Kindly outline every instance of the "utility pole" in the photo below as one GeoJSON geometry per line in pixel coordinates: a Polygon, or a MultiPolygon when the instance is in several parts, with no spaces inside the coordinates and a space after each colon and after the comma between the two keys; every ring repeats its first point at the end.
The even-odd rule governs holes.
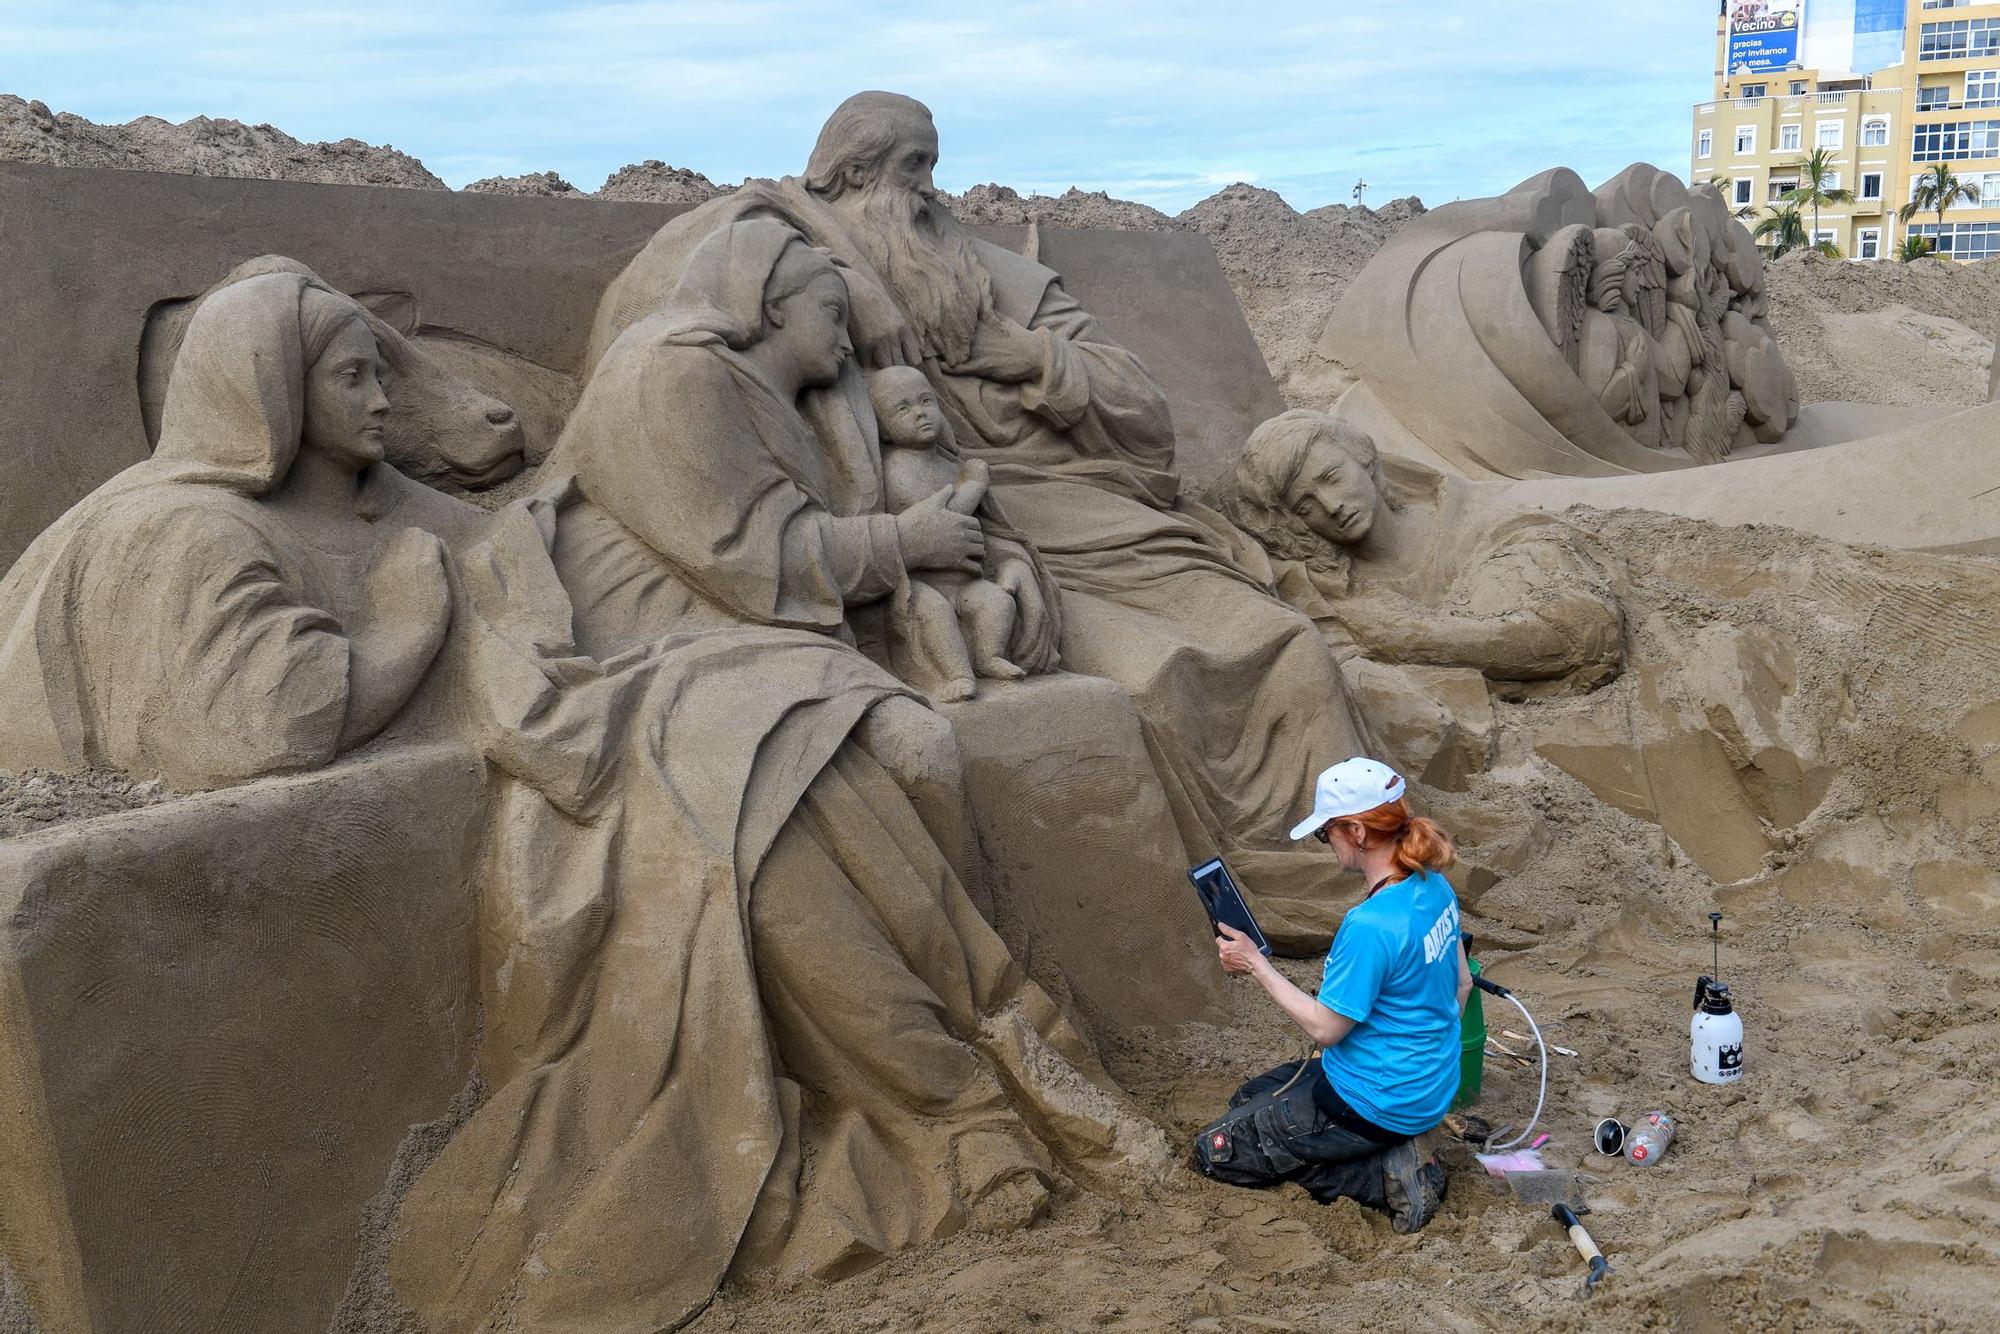
{"type": "Polygon", "coordinates": [[[1363,179],[1357,181],[1351,192],[1357,206],[1363,206],[1364,196],[1371,186],[1363,179]]]}

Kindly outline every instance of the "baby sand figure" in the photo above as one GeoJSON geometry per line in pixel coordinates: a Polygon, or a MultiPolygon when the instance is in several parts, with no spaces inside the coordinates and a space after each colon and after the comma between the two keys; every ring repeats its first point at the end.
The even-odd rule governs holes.
{"type": "MultiPolygon", "coordinates": [[[[896,672],[936,702],[962,701],[976,695],[976,678],[1019,680],[1026,672],[1005,657],[1016,621],[1014,601],[1007,591],[969,567],[964,572],[928,571],[912,575],[895,596],[891,620],[900,651],[896,655],[896,672]]],[[[990,477],[985,463],[960,457],[949,423],[926,375],[915,367],[895,366],[869,374],[869,388],[880,432],[887,509],[898,514],[946,489],[954,492],[947,506],[958,513],[974,514],[986,496],[990,477]]]]}

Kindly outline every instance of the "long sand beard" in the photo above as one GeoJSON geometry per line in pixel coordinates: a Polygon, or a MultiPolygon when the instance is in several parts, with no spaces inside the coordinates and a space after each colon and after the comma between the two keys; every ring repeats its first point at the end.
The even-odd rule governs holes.
{"type": "Polygon", "coordinates": [[[888,283],[926,354],[949,366],[967,360],[980,319],[991,307],[991,278],[972,250],[971,239],[944,206],[917,193],[891,186],[869,186],[859,201],[857,242],[880,276],[888,283]]]}

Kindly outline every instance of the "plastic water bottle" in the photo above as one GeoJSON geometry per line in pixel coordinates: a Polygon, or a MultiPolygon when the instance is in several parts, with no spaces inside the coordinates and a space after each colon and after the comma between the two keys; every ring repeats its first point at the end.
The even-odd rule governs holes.
{"type": "Polygon", "coordinates": [[[1656,1164],[1665,1154],[1675,1135],[1677,1124],[1672,1116],[1663,1111],[1654,1110],[1648,1113],[1633,1124],[1626,1139],[1625,1154],[1629,1161],[1638,1166],[1650,1166],[1656,1164]]]}
{"type": "Polygon", "coordinates": [[[1734,1010],[1728,986],[1705,976],[1698,980],[1695,1009],[1691,1022],[1691,1070],[1696,1080],[1713,1085],[1732,1084],[1742,1077],[1744,1029],[1741,1018],[1734,1010]]]}

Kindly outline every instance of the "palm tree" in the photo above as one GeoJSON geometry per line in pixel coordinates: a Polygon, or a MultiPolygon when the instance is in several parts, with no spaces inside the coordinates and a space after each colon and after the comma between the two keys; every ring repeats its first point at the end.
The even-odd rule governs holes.
{"type": "Polygon", "coordinates": [[[1911,201],[1898,210],[1899,219],[1907,223],[1920,212],[1934,211],[1938,219],[1938,237],[1943,240],[1945,215],[1948,209],[1960,203],[1978,205],[1981,201],[1980,187],[1958,177],[1945,163],[1936,163],[1916,179],[1911,201]]]}
{"type": "Polygon", "coordinates": [[[1768,239],[1772,242],[1772,258],[1779,258],[1810,243],[1803,218],[1795,204],[1773,208],[1770,215],[1761,220],[1753,230],[1753,236],[1760,241],[1768,239]]]}
{"type": "Polygon", "coordinates": [[[1901,262],[1907,263],[1927,256],[1932,252],[1933,246],[1930,240],[1920,236],[1906,235],[1899,246],[1896,257],[1901,262]]]}
{"type": "Polygon", "coordinates": [[[1781,196],[1786,203],[1812,208],[1813,235],[1818,235],[1821,206],[1829,204],[1851,204],[1855,198],[1851,190],[1828,187],[1828,181],[1835,176],[1835,155],[1830,149],[1817,148],[1795,166],[1800,173],[1800,185],[1781,196]]]}

